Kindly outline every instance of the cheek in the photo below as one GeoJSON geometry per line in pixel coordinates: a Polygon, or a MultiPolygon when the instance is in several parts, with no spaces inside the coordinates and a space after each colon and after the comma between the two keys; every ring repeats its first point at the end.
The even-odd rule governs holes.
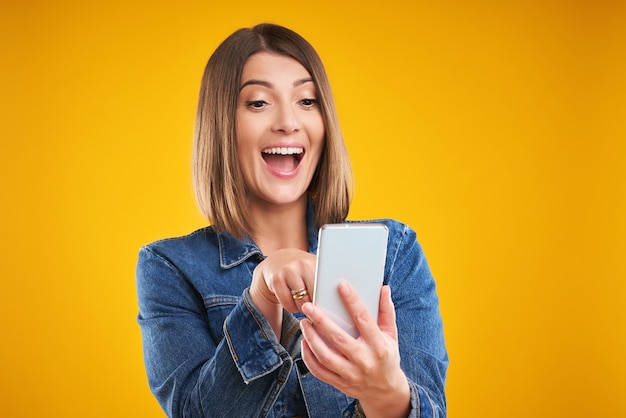
{"type": "Polygon", "coordinates": [[[317,136],[317,141],[320,147],[323,147],[325,140],[325,130],[323,127],[318,131],[317,136]]]}
{"type": "Polygon", "coordinates": [[[238,150],[239,155],[247,153],[254,143],[254,131],[255,131],[247,120],[238,118],[236,125],[236,146],[238,150]]]}
{"type": "Polygon", "coordinates": [[[319,127],[318,128],[315,132],[314,137],[315,142],[320,151],[318,151],[320,154],[325,144],[326,138],[325,128],[324,127],[323,122],[321,122],[319,127]]]}
{"type": "Polygon", "coordinates": [[[245,128],[246,124],[239,115],[236,116],[235,129],[235,135],[236,143],[237,147],[240,147],[244,141],[244,140],[246,136],[246,130],[245,128]]]}
{"type": "Polygon", "coordinates": [[[322,146],[324,141],[325,135],[325,129],[323,119],[320,113],[311,122],[309,125],[310,140],[320,147],[322,146]]]}
{"type": "Polygon", "coordinates": [[[325,140],[324,130],[320,130],[316,135],[314,139],[311,137],[312,141],[313,169],[317,170],[320,162],[322,153],[324,148],[326,139],[325,140]]]}
{"type": "Polygon", "coordinates": [[[236,131],[235,145],[236,149],[236,158],[238,162],[239,169],[245,174],[250,165],[250,149],[252,148],[251,143],[250,133],[244,127],[243,129],[241,125],[237,124],[236,131]]]}

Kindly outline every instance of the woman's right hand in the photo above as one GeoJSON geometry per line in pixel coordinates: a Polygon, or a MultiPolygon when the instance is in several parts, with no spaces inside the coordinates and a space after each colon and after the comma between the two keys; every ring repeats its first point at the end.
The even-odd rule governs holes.
{"type": "Polygon", "coordinates": [[[304,303],[312,301],[316,263],[316,256],[305,251],[297,249],[282,249],[275,252],[260,263],[254,270],[250,290],[250,296],[253,302],[271,324],[277,336],[280,336],[283,308],[292,313],[299,312],[301,307],[304,303]],[[298,291],[303,289],[307,291],[301,298],[295,300],[292,291],[298,291]]]}

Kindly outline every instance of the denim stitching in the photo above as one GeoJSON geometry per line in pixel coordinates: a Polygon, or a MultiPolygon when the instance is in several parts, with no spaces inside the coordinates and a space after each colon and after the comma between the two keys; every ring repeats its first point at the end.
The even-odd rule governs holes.
{"type": "Polygon", "coordinates": [[[259,328],[263,336],[266,340],[270,340],[269,339],[263,328],[261,324],[254,313],[253,309],[251,307],[246,299],[244,298],[243,302],[249,312],[259,328]]]}
{"type": "Polygon", "coordinates": [[[244,372],[240,367],[239,362],[239,358],[237,354],[234,346],[231,342],[231,339],[226,327],[226,323],[224,323],[224,331],[225,337],[234,360],[237,364],[237,368],[239,371],[246,385],[260,376],[264,376],[269,372],[279,369],[283,365],[285,360],[289,358],[288,353],[279,353],[279,356],[282,362],[278,365],[268,367],[249,377],[246,376],[244,372]]]}
{"type": "Polygon", "coordinates": [[[148,245],[150,246],[146,246],[142,249],[150,253],[160,260],[164,262],[168,267],[175,271],[177,276],[187,281],[186,277],[180,270],[177,266],[176,266],[169,260],[159,253],[154,250],[152,245],[148,245]]]}
{"type": "Polygon", "coordinates": [[[224,323],[224,327],[223,328],[224,334],[234,360],[237,363],[239,363],[239,358],[235,349],[231,342],[231,338],[228,332],[226,325],[226,323],[224,323]]]}
{"type": "Polygon", "coordinates": [[[215,296],[209,297],[204,299],[205,308],[210,308],[218,306],[231,305],[236,305],[241,298],[236,296],[224,295],[222,296],[215,296]]]}
{"type": "Polygon", "coordinates": [[[416,390],[417,408],[417,417],[420,418],[421,416],[421,400],[418,387],[415,383],[416,390]]]}
{"type": "Polygon", "coordinates": [[[422,387],[422,389],[424,392],[430,404],[431,410],[432,408],[432,412],[433,418],[435,415],[435,408],[433,403],[428,392],[425,388],[422,387]]]}
{"type": "Polygon", "coordinates": [[[254,255],[263,255],[261,251],[257,248],[253,246],[248,246],[243,254],[239,255],[238,258],[226,260],[226,256],[224,248],[225,244],[224,239],[225,239],[222,234],[217,233],[217,237],[219,250],[220,261],[220,265],[222,268],[229,269],[237,266],[245,262],[246,260],[254,255]]]}

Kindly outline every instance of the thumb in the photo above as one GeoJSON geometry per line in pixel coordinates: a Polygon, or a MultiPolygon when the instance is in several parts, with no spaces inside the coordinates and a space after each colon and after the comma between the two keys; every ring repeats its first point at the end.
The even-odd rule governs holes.
{"type": "Polygon", "coordinates": [[[379,303],[378,318],[378,325],[381,331],[389,335],[395,340],[397,340],[397,333],[395,309],[391,297],[391,291],[389,285],[385,285],[381,287],[379,303]]]}

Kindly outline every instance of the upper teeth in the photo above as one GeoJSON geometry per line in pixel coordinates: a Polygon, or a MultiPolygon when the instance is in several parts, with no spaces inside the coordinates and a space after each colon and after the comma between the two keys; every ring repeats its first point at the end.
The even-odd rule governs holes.
{"type": "Polygon", "coordinates": [[[276,147],[274,148],[268,148],[263,150],[262,152],[268,154],[277,154],[286,155],[299,154],[303,153],[303,148],[299,147],[276,147]]]}

